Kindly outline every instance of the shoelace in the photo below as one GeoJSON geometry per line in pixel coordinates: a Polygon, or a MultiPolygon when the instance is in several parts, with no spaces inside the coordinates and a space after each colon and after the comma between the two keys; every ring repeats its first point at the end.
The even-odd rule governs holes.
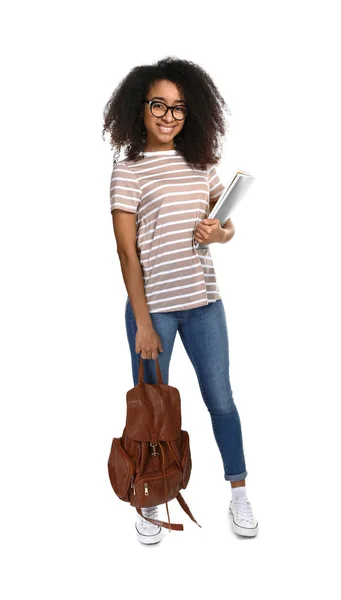
{"type": "MultiPolygon", "coordinates": [[[[158,519],[158,506],[154,506],[156,507],[151,507],[143,508],[142,511],[146,517],[153,519],[158,519]]],[[[152,525],[150,522],[145,519],[141,518],[141,525],[144,526],[148,526],[152,525]]]]}
{"type": "Polygon", "coordinates": [[[253,515],[252,508],[250,503],[246,498],[242,497],[240,498],[236,498],[233,502],[236,508],[236,516],[241,520],[245,520],[251,523],[253,523],[253,515]]]}

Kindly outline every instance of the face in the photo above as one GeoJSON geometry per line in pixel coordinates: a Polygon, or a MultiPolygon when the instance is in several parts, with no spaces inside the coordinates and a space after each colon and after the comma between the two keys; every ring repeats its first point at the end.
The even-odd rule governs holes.
{"type": "MultiPolygon", "coordinates": [[[[146,130],[146,138],[145,151],[152,151],[174,149],[174,138],[183,128],[186,118],[182,120],[175,120],[170,109],[167,112],[164,116],[160,117],[152,115],[150,109],[150,105],[145,104],[144,115],[144,122],[146,130]]],[[[167,80],[162,80],[153,84],[146,95],[146,100],[158,100],[169,106],[184,105],[184,97],[182,93],[175,84],[167,80]]],[[[173,111],[176,116],[181,112],[180,108],[178,111],[173,111]]]]}

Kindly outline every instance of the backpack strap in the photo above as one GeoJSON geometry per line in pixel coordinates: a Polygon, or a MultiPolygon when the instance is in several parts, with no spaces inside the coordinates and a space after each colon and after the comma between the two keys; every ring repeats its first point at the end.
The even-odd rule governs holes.
{"type": "MultiPolygon", "coordinates": [[[[160,520],[155,519],[147,518],[143,515],[140,508],[135,508],[141,517],[150,522],[156,525],[164,527],[169,529],[170,531],[173,530],[183,531],[184,528],[182,524],[173,524],[168,521],[168,523],[160,520]]],[[[180,505],[189,517],[201,528],[201,525],[196,521],[191,512],[187,504],[179,491],[176,497],[180,505]]]]}
{"type": "Polygon", "coordinates": [[[201,528],[201,525],[199,525],[193,516],[188,506],[180,492],[179,491],[176,497],[176,498],[182,508],[191,519],[201,528]]]}
{"type": "Polygon", "coordinates": [[[146,520],[156,525],[158,525],[162,527],[169,528],[170,532],[172,530],[177,530],[182,531],[184,528],[182,524],[173,524],[169,522],[168,523],[160,520],[155,519],[147,518],[143,515],[141,509],[137,507],[136,508],[136,509],[140,516],[144,518],[146,520]]]}

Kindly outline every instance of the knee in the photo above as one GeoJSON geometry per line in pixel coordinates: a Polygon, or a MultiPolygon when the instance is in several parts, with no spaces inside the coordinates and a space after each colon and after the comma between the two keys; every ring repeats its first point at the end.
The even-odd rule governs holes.
{"type": "Polygon", "coordinates": [[[225,416],[233,413],[238,409],[233,401],[227,405],[222,405],[218,407],[216,407],[208,408],[209,412],[210,412],[211,416],[225,416]]]}
{"type": "Polygon", "coordinates": [[[210,401],[207,403],[207,407],[211,415],[222,416],[235,412],[237,408],[234,401],[233,395],[231,390],[228,394],[224,395],[219,394],[219,396],[211,397],[210,401]]]}

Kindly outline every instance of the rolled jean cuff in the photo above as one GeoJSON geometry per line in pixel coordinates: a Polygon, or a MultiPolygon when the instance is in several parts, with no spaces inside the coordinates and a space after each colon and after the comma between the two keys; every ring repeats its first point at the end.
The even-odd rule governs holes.
{"type": "Polygon", "coordinates": [[[248,473],[247,474],[247,470],[246,469],[243,473],[234,475],[229,475],[225,474],[224,476],[225,480],[232,481],[232,482],[236,481],[240,481],[245,479],[248,473]]]}

